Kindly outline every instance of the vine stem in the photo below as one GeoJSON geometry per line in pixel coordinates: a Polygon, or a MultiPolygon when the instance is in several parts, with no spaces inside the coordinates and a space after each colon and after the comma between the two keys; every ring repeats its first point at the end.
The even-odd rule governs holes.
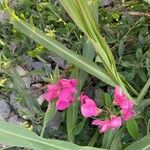
{"type": "Polygon", "coordinates": [[[136,100],[137,102],[138,103],[142,98],[143,100],[143,98],[147,92],[150,86],[150,76],[145,85],[138,96],[136,100]]]}

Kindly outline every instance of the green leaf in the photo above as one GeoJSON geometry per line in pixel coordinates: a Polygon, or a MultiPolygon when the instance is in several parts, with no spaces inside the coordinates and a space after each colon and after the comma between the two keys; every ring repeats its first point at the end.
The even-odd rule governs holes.
{"type": "Polygon", "coordinates": [[[121,61],[122,56],[124,52],[125,47],[124,42],[124,40],[121,40],[119,44],[118,51],[119,57],[121,61]]]}
{"type": "Polygon", "coordinates": [[[29,148],[35,150],[103,150],[101,149],[89,147],[81,147],[77,145],[67,142],[59,140],[49,139],[44,139],[38,136],[34,133],[33,132],[26,129],[20,126],[12,124],[2,121],[0,121],[0,143],[1,143],[13,146],[29,148]]]}
{"type": "Polygon", "coordinates": [[[40,44],[44,45],[48,50],[55,53],[61,57],[67,60],[78,67],[96,77],[110,85],[115,86],[116,84],[110,77],[105,70],[99,67],[94,63],[86,58],[81,56],[74,52],[70,50],[65,47],[60,43],[54,39],[46,36],[43,32],[35,27],[34,28],[28,23],[18,18],[12,10],[7,6],[6,1],[4,1],[4,6],[12,23],[13,23],[16,28],[28,36],[40,44]]]}
{"type": "Polygon", "coordinates": [[[137,141],[125,148],[125,150],[135,150],[133,149],[138,150],[149,150],[150,148],[150,134],[146,136],[141,139],[142,140],[137,141]]]}
{"type": "Polygon", "coordinates": [[[110,95],[108,93],[104,92],[104,98],[105,106],[109,108],[111,107],[112,103],[112,99],[110,95]]]}
{"type": "Polygon", "coordinates": [[[43,125],[41,133],[41,137],[43,137],[45,129],[48,123],[54,116],[57,110],[56,109],[55,105],[55,101],[53,102],[49,102],[49,103],[46,113],[45,113],[43,125]]]}
{"type": "Polygon", "coordinates": [[[126,127],[129,133],[132,137],[133,139],[137,139],[139,135],[139,129],[137,124],[135,120],[133,119],[131,119],[126,122],[126,127]]]}
{"type": "Polygon", "coordinates": [[[38,103],[35,99],[32,99],[34,98],[30,95],[29,94],[26,89],[25,85],[22,79],[15,69],[11,68],[10,67],[9,72],[10,76],[13,80],[14,87],[17,92],[21,97],[24,102],[33,113],[34,113],[35,110],[37,110],[42,113],[42,111],[39,104],[38,103]]]}
{"type": "Polygon", "coordinates": [[[98,129],[97,128],[94,134],[90,140],[88,144],[88,146],[92,146],[90,147],[94,146],[98,138],[99,134],[100,134],[98,129]]]}
{"type": "Polygon", "coordinates": [[[111,145],[110,148],[112,150],[121,150],[122,148],[121,142],[121,138],[124,132],[124,128],[119,129],[116,133],[116,135],[115,135],[111,145]]]}
{"type": "Polygon", "coordinates": [[[117,132],[117,130],[112,131],[114,130],[110,130],[105,133],[104,134],[102,144],[102,148],[108,148],[109,149],[117,132]]]}
{"type": "Polygon", "coordinates": [[[143,57],[143,53],[141,48],[137,49],[136,53],[136,57],[138,61],[143,57]]]}
{"type": "Polygon", "coordinates": [[[86,118],[82,118],[84,119],[80,122],[78,124],[73,131],[74,136],[75,135],[78,135],[83,129],[85,125],[85,123],[87,119],[86,118]]]}

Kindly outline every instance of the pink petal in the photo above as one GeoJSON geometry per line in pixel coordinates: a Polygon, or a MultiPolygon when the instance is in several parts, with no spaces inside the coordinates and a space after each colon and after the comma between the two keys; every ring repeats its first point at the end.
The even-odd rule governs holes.
{"type": "Polygon", "coordinates": [[[63,110],[67,108],[71,105],[72,105],[72,104],[75,100],[74,95],[72,94],[74,94],[71,89],[67,88],[65,89],[63,89],[60,94],[56,103],[56,108],[59,110],[63,110]]]}
{"type": "Polygon", "coordinates": [[[115,129],[120,127],[122,123],[121,121],[121,117],[118,117],[114,116],[109,120],[100,120],[98,119],[93,121],[92,123],[93,125],[97,125],[99,127],[100,131],[100,133],[103,133],[109,130],[110,129],[114,130],[115,129]]]}
{"type": "Polygon", "coordinates": [[[77,80],[75,79],[69,79],[71,80],[67,79],[62,79],[59,81],[59,85],[63,88],[72,88],[77,86],[77,80]]]}
{"type": "Polygon", "coordinates": [[[126,95],[124,94],[119,86],[116,86],[114,94],[114,102],[115,104],[120,106],[123,102],[124,101],[128,100],[127,99],[126,95]]]}
{"type": "Polygon", "coordinates": [[[111,128],[119,128],[121,125],[122,124],[121,117],[117,117],[115,116],[111,118],[110,123],[111,128]]]}
{"type": "Polygon", "coordinates": [[[123,117],[122,115],[122,117],[124,121],[126,121],[133,117],[134,117],[135,113],[134,111],[129,109],[130,110],[122,110],[123,117]]]}
{"type": "Polygon", "coordinates": [[[95,103],[92,99],[88,98],[88,96],[84,95],[83,96],[83,92],[80,97],[81,103],[81,112],[83,116],[87,118],[87,117],[91,117],[94,116],[95,117],[96,116],[101,112],[97,107],[95,103]]]}
{"type": "Polygon", "coordinates": [[[44,98],[48,101],[50,101],[54,99],[59,95],[60,91],[60,89],[58,85],[56,84],[51,84],[53,85],[48,85],[48,87],[47,91],[43,94],[44,98]]]}
{"type": "Polygon", "coordinates": [[[98,125],[100,133],[106,132],[106,131],[110,129],[110,121],[108,120],[102,120],[96,119],[98,120],[94,120],[92,123],[92,125],[98,125]]]}

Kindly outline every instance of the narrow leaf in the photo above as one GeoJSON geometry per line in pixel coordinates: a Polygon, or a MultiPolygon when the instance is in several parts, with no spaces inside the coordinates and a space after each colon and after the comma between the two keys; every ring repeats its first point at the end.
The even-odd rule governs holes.
{"type": "MultiPolygon", "coordinates": [[[[4,1],[4,7],[5,7],[9,17],[14,26],[19,30],[34,40],[40,44],[44,45],[48,50],[55,53],[61,57],[67,60],[83,70],[98,78],[103,81],[110,85],[115,86],[116,84],[108,75],[105,70],[99,67],[91,61],[90,61],[86,58],[81,56],[74,52],[68,49],[54,39],[46,36],[43,32],[35,27],[34,26],[34,30],[32,30],[32,25],[18,18],[12,10],[7,6],[6,1],[4,1]]],[[[68,0],[67,2],[69,2],[68,0]]]]}
{"type": "Polygon", "coordinates": [[[131,119],[126,122],[126,127],[129,133],[132,137],[132,138],[137,139],[139,134],[139,129],[137,124],[135,120],[133,119],[131,119]]]}

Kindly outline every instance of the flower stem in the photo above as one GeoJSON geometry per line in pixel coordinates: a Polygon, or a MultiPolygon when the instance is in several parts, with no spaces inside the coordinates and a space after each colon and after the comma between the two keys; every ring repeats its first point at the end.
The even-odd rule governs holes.
{"type": "Polygon", "coordinates": [[[150,76],[145,85],[138,96],[136,100],[137,102],[138,103],[142,98],[143,100],[143,98],[146,94],[150,86],[150,76]]]}

